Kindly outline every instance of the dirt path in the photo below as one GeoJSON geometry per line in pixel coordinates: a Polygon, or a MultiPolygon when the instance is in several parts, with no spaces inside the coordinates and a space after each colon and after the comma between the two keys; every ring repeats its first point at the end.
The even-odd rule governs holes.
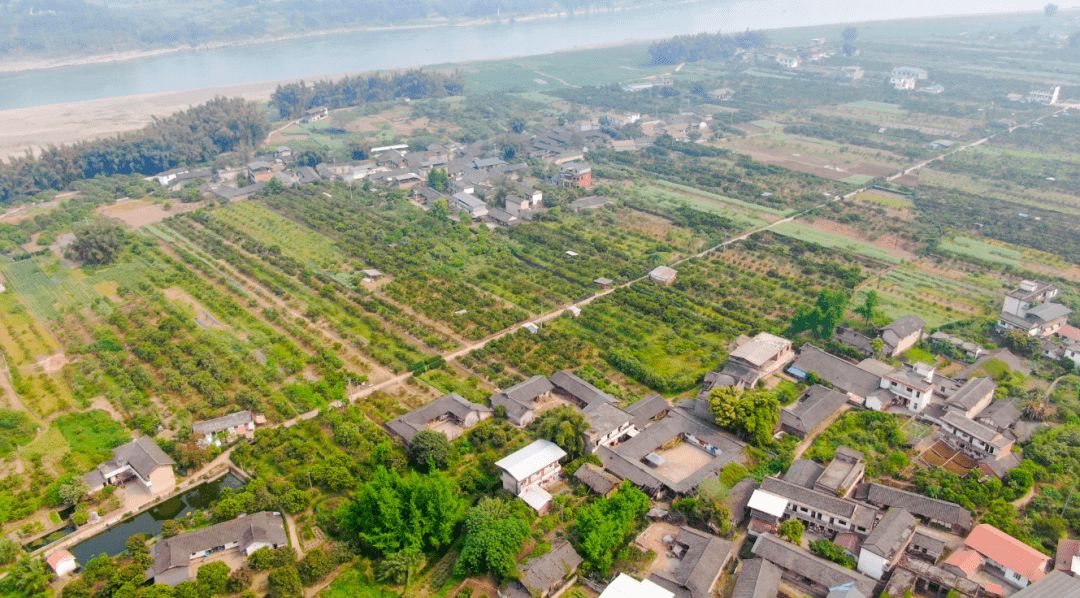
{"type": "Polygon", "coordinates": [[[840,416],[852,408],[850,403],[845,403],[842,407],[835,412],[798,444],[793,454],[793,460],[800,459],[805,452],[811,446],[818,436],[831,426],[840,416]]]}
{"type": "Polygon", "coordinates": [[[1016,500],[1012,501],[1012,505],[1018,508],[1026,506],[1034,497],[1036,493],[1036,489],[1033,484],[1033,487],[1028,491],[1026,495],[1016,500]]]}
{"type": "Polygon", "coordinates": [[[537,70],[533,71],[542,76],[547,77],[560,82],[568,87],[575,88],[580,88],[580,86],[573,85],[560,78],[549,75],[537,70]]]}
{"type": "Polygon", "coordinates": [[[294,549],[297,555],[297,560],[303,559],[304,555],[304,551],[299,534],[299,529],[293,516],[288,513],[282,512],[290,540],[290,544],[294,549]]]}

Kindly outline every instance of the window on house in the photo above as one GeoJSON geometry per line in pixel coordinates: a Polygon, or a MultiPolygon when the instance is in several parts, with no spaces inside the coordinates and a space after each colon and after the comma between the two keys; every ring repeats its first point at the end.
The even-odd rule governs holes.
{"type": "Polygon", "coordinates": [[[1019,573],[1015,573],[1015,572],[1012,574],[1014,579],[1019,580],[1021,579],[1021,575],[1019,573]]]}

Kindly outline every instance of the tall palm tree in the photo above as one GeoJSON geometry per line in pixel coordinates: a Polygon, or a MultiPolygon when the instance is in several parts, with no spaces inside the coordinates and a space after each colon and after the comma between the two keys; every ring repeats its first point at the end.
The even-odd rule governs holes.
{"type": "Polygon", "coordinates": [[[424,561],[424,557],[419,553],[405,550],[387,556],[382,563],[380,570],[380,577],[384,580],[388,579],[399,584],[404,582],[404,587],[403,592],[408,589],[411,579],[411,575],[423,565],[424,561]]]}
{"type": "Polygon", "coordinates": [[[12,586],[25,596],[31,596],[39,594],[46,590],[53,576],[52,572],[42,558],[32,560],[23,558],[15,566],[10,573],[12,586]]]}

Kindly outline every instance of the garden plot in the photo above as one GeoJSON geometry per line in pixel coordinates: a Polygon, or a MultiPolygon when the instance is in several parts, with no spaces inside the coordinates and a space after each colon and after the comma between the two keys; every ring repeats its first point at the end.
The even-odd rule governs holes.
{"type": "Polygon", "coordinates": [[[775,233],[818,244],[825,247],[839,249],[891,264],[898,264],[914,255],[897,247],[886,249],[854,238],[831,232],[822,229],[826,227],[840,229],[842,225],[829,222],[818,224],[821,220],[814,223],[790,222],[782,223],[770,229],[775,233]]]}
{"type": "Polygon", "coordinates": [[[47,265],[53,274],[47,273],[42,268],[37,258],[33,258],[0,266],[7,284],[11,287],[38,320],[59,320],[61,310],[73,306],[89,304],[98,295],[92,289],[88,289],[76,279],[86,277],[80,271],[70,270],[60,264],[47,265]]]}
{"type": "Polygon", "coordinates": [[[870,155],[862,155],[856,152],[840,153],[838,148],[827,146],[817,140],[803,139],[792,136],[781,138],[768,136],[732,141],[731,145],[741,153],[749,154],[753,159],[761,163],[779,166],[798,172],[809,174],[833,181],[838,181],[851,176],[861,175],[873,178],[888,175],[898,170],[900,166],[884,161],[877,161],[870,155]]]}
{"type": "Polygon", "coordinates": [[[297,223],[255,202],[240,202],[214,212],[215,217],[269,246],[278,246],[288,253],[307,263],[326,269],[339,269],[345,260],[345,256],[337,247],[333,240],[307,227],[297,223]]]}
{"type": "Polygon", "coordinates": [[[737,201],[743,209],[751,209],[747,206],[754,206],[755,211],[762,211],[777,212],[768,208],[763,208],[737,200],[723,201],[697,194],[692,195],[682,190],[677,191],[657,186],[648,186],[643,191],[643,195],[660,206],[670,208],[682,205],[701,211],[713,213],[728,218],[737,223],[744,229],[757,228],[766,225],[766,221],[756,216],[729,207],[733,201],[737,201]]]}

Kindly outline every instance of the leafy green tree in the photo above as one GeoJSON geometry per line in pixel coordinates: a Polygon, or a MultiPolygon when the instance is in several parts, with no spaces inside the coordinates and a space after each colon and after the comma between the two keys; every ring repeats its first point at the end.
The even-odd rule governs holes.
{"type": "Polygon", "coordinates": [[[522,519],[509,513],[509,509],[494,508],[496,503],[488,503],[487,508],[473,508],[466,514],[465,523],[466,534],[462,543],[461,553],[455,566],[455,574],[462,576],[470,576],[487,572],[501,578],[515,568],[517,555],[530,533],[529,525],[522,519]]]}
{"type": "Polygon", "coordinates": [[[269,573],[268,580],[268,586],[270,595],[274,598],[299,598],[302,594],[302,586],[298,572],[294,566],[288,566],[275,569],[269,573]]]}
{"type": "Polygon", "coordinates": [[[388,555],[380,566],[379,574],[381,579],[391,581],[396,584],[404,584],[403,593],[408,590],[412,574],[423,566],[424,558],[419,552],[407,550],[388,555]]]}
{"type": "Polygon", "coordinates": [[[543,413],[538,420],[536,428],[536,436],[553,442],[566,451],[568,461],[584,456],[586,450],[585,434],[590,427],[584,415],[567,405],[563,405],[543,413]]]}
{"type": "Polygon", "coordinates": [[[427,183],[429,187],[441,192],[445,192],[449,187],[449,178],[447,169],[432,168],[429,172],[427,178],[427,183]]]}
{"type": "Polygon", "coordinates": [[[882,356],[884,346],[882,338],[874,338],[871,343],[872,349],[874,353],[875,358],[880,359],[882,356]]]}
{"type": "Polygon", "coordinates": [[[99,219],[85,225],[74,228],[74,241],[68,249],[70,256],[77,260],[96,265],[111,263],[117,256],[123,247],[125,240],[125,235],[122,228],[107,221],[99,219]]]}
{"type": "Polygon", "coordinates": [[[380,465],[370,481],[361,488],[355,501],[343,510],[340,525],[357,540],[388,555],[405,549],[428,550],[447,545],[453,538],[453,530],[460,517],[462,504],[451,483],[442,473],[437,471],[425,476],[414,474],[404,477],[380,465]]]}
{"type": "Polygon", "coordinates": [[[857,565],[857,560],[845,552],[843,548],[839,546],[827,539],[820,539],[809,543],[811,551],[833,562],[850,569],[855,569],[857,565]]]}
{"type": "Polygon", "coordinates": [[[230,568],[226,563],[218,561],[202,565],[198,568],[196,582],[199,586],[200,594],[207,597],[224,593],[230,572],[230,568]]]}
{"type": "Polygon", "coordinates": [[[1002,336],[1004,345],[1011,350],[1023,356],[1030,356],[1038,352],[1041,346],[1039,340],[1035,337],[1018,330],[1011,330],[1005,332],[1002,336]]]}
{"type": "Polygon", "coordinates": [[[256,570],[267,570],[274,569],[293,564],[297,561],[295,550],[291,547],[283,547],[278,549],[274,549],[267,547],[263,547],[251,554],[248,558],[248,563],[256,570]]]}
{"type": "Polygon", "coordinates": [[[5,566],[15,561],[16,559],[22,552],[21,546],[16,542],[5,536],[5,537],[0,538],[0,566],[5,566]]]}
{"type": "Polygon", "coordinates": [[[780,411],[780,405],[774,394],[770,391],[755,391],[744,394],[736,405],[737,420],[742,433],[750,437],[757,446],[768,444],[779,421],[780,411]]]}
{"type": "Polygon", "coordinates": [[[778,536],[787,540],[797,545],[801,545],[801,542],[804,531],[804,526],[798,519],[790,519],[781,523],[777,532],[778,536]]]}
{"type": "Polygon", "coordinates": [[[609,499],[600,499],[577,511],[576,526],[579,543],[579,553],[596,569],[605,574],[610,571],[616,553],[628,541],[628,537],[636,528],[638,522],[649,508],[650,504],[648,497],[628,482],[624,482],[619,491],[609,499]]]}
{"type": "Polygon", "coordinates": [[[720,427],[731,429],[736,422],[737,414],[736,406],[739,399],[739,394],[737,388],[730,386],[715,388],[710,392],[709,399],[709,411],[716,418],[716,422],[720,427]]]}
{"type": "Polygon", "coordinates": [[[9,574],[8,584],[23,596],[31,597],[41,594],[47,590],[54,575],[42,558],[29,559],[23,557],[12,569],[9,574]]]}
{"type": "Polygon", "coordinates": [[[433,466],[437,469],[444,470],[449,464],[454,453],[454,449],[446,435],[440,432],[432,430],[422,430],[409,442],[408,453],[411,463],[420,471],[426,474],[429,470],[429,466],[433,466]]]}
{"type": "Polygon", "coordinates": [[[875,290],[871,290],[866,295],[863,304],[855,308],[853,311],[864,318],[865,321],[869,326],[875,314],[875,310],[878,306],[880,302],[879,296],[875,290]]]}
{"type": "Polygon", "coordinates": [[[445,220],[449,214],[449,202],[444,198],[438,198],[432,204],[429,213],[438,220],[445,220]]]}
{"type": "Polygon", "coordinates": [[[525,119],[519,116],[515,116],[510,119],[508,123],[509,127],[513,133],[518,134],[523,133],[527,125],[525,119]]]}
{"type": "Polygon", "coordinates": [[[61,499],[65,504],[72,505],[76,504],[88,493],[89,489],[86,483],[79,477],[73,479],[59,488],[59,495],[61,499]]]}
{"type": "Polygon", "coordinates": [[[1059,8],[1056,4],[1052,3],[1048,3],[1044,8],[1044,13],[1046,17],[1051,17],[1055,16],[1059,8]]]}

